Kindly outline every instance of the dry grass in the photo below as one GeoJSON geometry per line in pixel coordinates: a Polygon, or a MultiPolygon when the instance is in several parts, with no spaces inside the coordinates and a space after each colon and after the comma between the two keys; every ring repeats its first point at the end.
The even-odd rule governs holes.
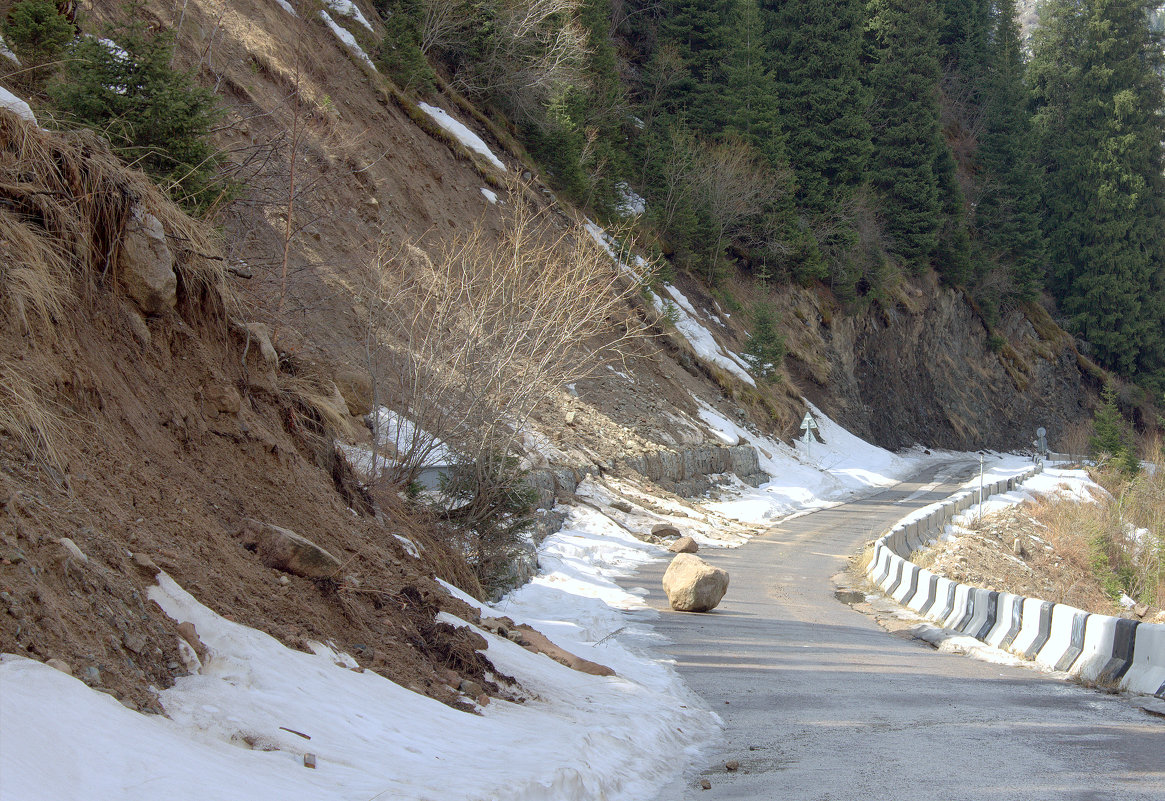
{"type": "Polygon", "coordinates": [[[1103,588],[1106,595],[1115,600],[1123,593],[1141,603],[1161,606],[1165,601],[1165,461],[1159,441],[1150,448],[1147,460],[1152,466],[1131,479],[1115,470],[1093,470],[1094,477],[1110,494],[1092,504],[1081,504],[1063,500],[1044,501],[1034,506],[1033,516],[1046,527],[1046,537],[1056,553],[1081,573],[1092,576],[1103,588]]]}
{"type": "Polygon", "coordinates": [[[4,359],[0,364],[0,431],[13,438],[18,446],[49,472],[56,483],[60,483],[67,470],[66,444],[76,427],[70,415],[53,398],[51,391],[41,383],[23,361],[4,359]]]}
{"type": "Polygon", "coordinates": [[[520,201],[522,190],[516,187],[502,237],[494,243],[480,228],[429,254],[412,243],[385,243],[369,266],[364,285],[355,288],[365,320],[367,366],[375,378],[378,401],[402,413],[418,427],[396,442],[396,480],[410,481],[433,447],[433,438],[444,440],[472,461],[513,452],[517,437],[535,408],[570,383],[587,377],[603,364],[622,358],[631,344],[646,334],[631,306],[640,289],[638,280],[620,270],[583,230],[564,231],[520,201]]]}
{"type": "Polygon", "coordinates": [[[175,257],[180,308],[189,319],[225,318],[222,262],[214,255],[210,226],[185,216],[144,174],[126,168],[96,135],[86,132],[64,135],[44,131],[0,109],[0,242],[5,256],[0,261],[0,326],[23,335],[23,344],[11,338],[0,352],[0,372],[4,379],[0,394],[0,426],[35,459],[59,472],[64,464],[69,425],[53,388],[33,375],[16,347],[46,351],[83,311],[84,302],[98,290],[117,292],[119,250],[136,205],[144,207],[160,219],[175,257]]]}

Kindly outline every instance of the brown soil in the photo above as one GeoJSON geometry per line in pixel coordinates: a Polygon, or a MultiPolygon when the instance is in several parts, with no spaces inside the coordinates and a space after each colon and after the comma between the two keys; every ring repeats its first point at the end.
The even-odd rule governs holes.
{"type": "MultiPolygon", "coordinates": [[[[30,448],[14,427],[0,432],[0,651],[65,662],[77,676],[141,710],[158,709],[150,687],[166,688],[182,672],[176,623],[146,598],[156,564],[215,612],[267,632],[292,648],[305,648],[308,640],[331,641],[368,668],[447,703],[464,706],[449,669],[498,693],[477,637],[433,621],[439,607],[472,619],[472,613],[437,587],[431,575],[447,556],[431,541],[420,560],[409,557],[393,533],[429,543],[428,528],[391,495],[376,504],[359,490],[335,453],[323,417],[300,390],[311,377],[307,364],[286,359],[277,375],[264,369],[253,345],[244,363],[245,340],[224,315],[224,304],[212,285],[194,294],[195,276],[214,274],[196,254],[179,250],[179,308],[148,321],[148,342],[133,333],[135,311],[94,249],[77,248],[68,258],[66,317],[55,320],[33,318],[24,331],[10,315],[0,330],[0,366],[30,377],[38,404],[51,410],[64,435],[58,438],[56,459],[45,449],[30,448]],[[294,529],[342,559],[342,569],[328,579],[311,581],[264,567],[238,536],[247,517],[294,529]],[[237,413],[221,411],[216,399],[233,393],[240,401],[237,413]],[[67,537],[84,553],[80,558],[60,541],[67,537]]],[[[66,208],[83,241],[95,241],[103,219],[125,219],[127,205],[138,199],[169,221],[176,213],[145,180],[86,150],[85,140],[37,134],[0,113],[0,188],[9,207],[29,212],[1,220],[0,238],[52,241],[54,220],[31,211],[43,193],[68,193],[70,184],[54,185],[20,143],[32,140],[51,148],[44,165],[82,164],[102,196],[78,195],[66,208]]]]}

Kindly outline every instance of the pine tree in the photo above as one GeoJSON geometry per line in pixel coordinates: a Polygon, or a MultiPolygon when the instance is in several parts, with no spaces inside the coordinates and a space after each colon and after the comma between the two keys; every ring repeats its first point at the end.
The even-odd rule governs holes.
{"type": "Polygon", "coordinates": [[[1139,465],[1130,429],[1118,407],[1116,390],[1112,383],[1107,383],[1102,392],[1101,405],[1097,408],[1093,421],[1093,433],[1089,441],[1090,456],[1095,460],[1110,458],[1115,465],[1129,473],[1137,472],[1139,465]]]}
{"type": "Polygon", "coordinates": [[[657,52],[664,48],[673,49],[684,69],[684,73],[674,84],[666,99],[665,108],[672,117],[681,117],[692,130],[706,136],[718,135],[727,123],[726,107],[724,102],[725,66],[734,47],[733,28],[736,16],[734,0],[662,0],[656,47],[657,52]]]}
{"type": "Polygon", "coordinates": [[[107,29],[107,40],[87,36],[74,42],[61,82],[50,88],[61,117],[96,130],[108,139],[120,156],[144,169],[176,200],[201,213],[228,198],[237,188],[217,172],[221,157],[209,134],[222,113],[213,92],[197,85],[192,74],[171,68],[175,37],[169,31],[149,31],[137,4],[130,4],[130,22],[107,29]]]}
{"type": "Polygon", "coordinates": [[[956,76],[973,96],[978,88],[987,63],[991,36],[991,0],[940,0],[939,4],[942,17],[939,38],[940,56],[944,69],[949,75],[956,76]]]}
{"type": "Polygon", "coordinates": [[[1077,332],[1093,344],[1098,361],[1123,375],[1151,384],[1165,378],[1160,332],[1165,323],[1165,311],[1160,302],[1165,264],[1165,183],[1162,142],[1165,137],[1165,60],[1161,39],[1148,25],[1150,5],[1146,0],[1052,0],[1043,10],[1044,27],[1035,40],[1033,71],[1041,159],[1046,170],[1044,228],[1048,240],[1052,287],[1077,332]]]}
{"type": "Polygon", "coordinates": [[[865,10],[861,0],[790,0],[775,5],[769,49],[778,79],[779,112],[787,131],[789,159],[797,172],[798,200],[810,210],[825,211],[861,183],[872,151],[870,123],[865,117],[869,95],[862,81],[862,57],[865,10]]]}
{"type": "Polygon", "coordinates": [[[721,104],[725,106],[724,116],[728,130],[758,149],[774,167],[783,167],[787,162],[786,142],[779,125],[777,103],[778,88],[766,52],[762,11],[755,0],[739,0],[735,9],[734,32],[724,68],[721,104]]]}
{"type": "Polygon", "coordinates": [[[1043,285],[1045,269],[1045,246],[1039,224],[1040,177],[1034,162],[1031,122],[1027,106],[1027,89],[1024,83],[1024,65],[1014,0],[999,0],[982,91],[982,131],[975,157],[981,191],[975,219],[979,238],[989,258],[1008,270],[1014,298],[1021,300],[1034,300],[1043,285]]]}
{"type": "Polygon", "coordinates": [[[754,373],[764,382],[771,384],[780,380],[781,370],[786,352],[786,346],[784,340],[776,326],[778,319],[767,305],[759,302],[752,311],[752,328],[749,340],[742,355],[754,373]]]}
{"type": "Polygon", "coordinates": [[[940,79],[937,34],[940,18],[933,3],[915,3],[904,0],[870,0],[869,9],[874,60],[869,79],[872,96],[871,118],[874,122],[874,152],[870,173],[871,182],[881,198],[890,251],[898,255],[910,271],[917,275],[925,271],[937,247],[942,215],[938,181],[934,171],[940,145],[938,84],[940,79]]]}

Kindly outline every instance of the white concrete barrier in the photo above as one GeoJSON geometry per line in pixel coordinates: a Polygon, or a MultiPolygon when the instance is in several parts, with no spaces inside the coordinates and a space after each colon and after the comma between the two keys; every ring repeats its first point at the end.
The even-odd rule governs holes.
{"type": "Polygon", "coordinates": [[[1000,593],[998,601],[998,608],[995,626],[989,631],[984,641],[991,646],[1005,650],[1009,648],[1019,632],[1022,621],[1023,597],[1010,593],[1000,593]]]}
{"type": "MultiPolygon", "coordinates": [[[[878,540],[866,574],[894,600],[945,627],[954,629],[1051,669],[1069,672],[1090,683],[1165,698],[1165,624],[1151,624],[1089,613],[1061,604],[959,584],[909,562],[911,553],[940,536],[952,517],[980,501],[978,489],[957,493],[916,521],[897,525],[878,540]]],[[[1019,475],[984,486],[983,499],[1014,489],[1043,470],[1040,464],[1019,475]]]]}
{"type": "Polygon", "coordinates": [[[1087,612],[1062,604],[1054,604],[1052,609],[1050,633],[1047,642],[1034,656],[1034,661],[1050,669],[1069,672],[1083,650],[1084,632],[1088,616],[1087,612]]]}
{"type": "Polygon", "coordinates": [[[1129,692],[1154,695],[1165,700],[1165,624],[1142,624],[1137,627],[1131,664],[1119,686],[1129,692]]]}

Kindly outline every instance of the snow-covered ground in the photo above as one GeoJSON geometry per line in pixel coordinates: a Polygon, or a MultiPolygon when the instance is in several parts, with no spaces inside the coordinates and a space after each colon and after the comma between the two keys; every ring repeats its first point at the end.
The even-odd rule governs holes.
{"type": "Polygon", "coordinates": [[[917,451],[901,457],[868,445],[817,413],[822,438],[809,455],[741,428],[707,406],[700,415],[725,441],[746,439],[764,450],[761,464],[775,479],[759,489],[741,488],[730,497],[696,506],[651,494],[645,485],[617,479],[584,482],[562,528],[539,547],[539,576],[491,608],[467,598],[487,615],[505,615],[534,626],[567,650],[616,670],[614,678],[581,674],[481,629],[498,670],[517,677],[530,700],[523,704],[497,700],[472,715],[454,710],[369,672],[356,672],[351,658],[322,643],[313,655],[290,650],[262,632],[224,620],[164,575],[149,596],[176,620],[193,622],[211,654],[201,665],[187,652],[194,672],[160,694],[167,716],[145,716],[39,662],[7,654],[0,661],[3,798],[9,801],[82,798],[155,799],[442,799],[643,799],[677,775],[716,734],[719,718],[683,684],[669,663],[649,657],[654,613],[643,605],[640,593],[617,584],[644,563],[667,556],[665,549],[636,537],[662,521],[694,534],[704,547],[740,544],[762,524],[894,482],[929,457],[917,451]],[[304,768],[304,753],[315,754],[317,768],[304,768]]]}
{"type": "Polygon", "coordinates": [[[506,172],[507,168],[480,137],[459,121],[442,109],[420,101],[417,106],[428,115],[447,132],[469,149],[480,154],[501,171],[506,172]]]}
{"type": "MultiPolygon", "coordinates": [[[[322,8],[319,12],[320,17],[338,39],[369,67],[375,72],[378,71],[370,58],[350,32],[335,22],[331,16],[322,8]]],[[[360,20],[367,26],[367,22],[361,15],[360,20]]]]}

